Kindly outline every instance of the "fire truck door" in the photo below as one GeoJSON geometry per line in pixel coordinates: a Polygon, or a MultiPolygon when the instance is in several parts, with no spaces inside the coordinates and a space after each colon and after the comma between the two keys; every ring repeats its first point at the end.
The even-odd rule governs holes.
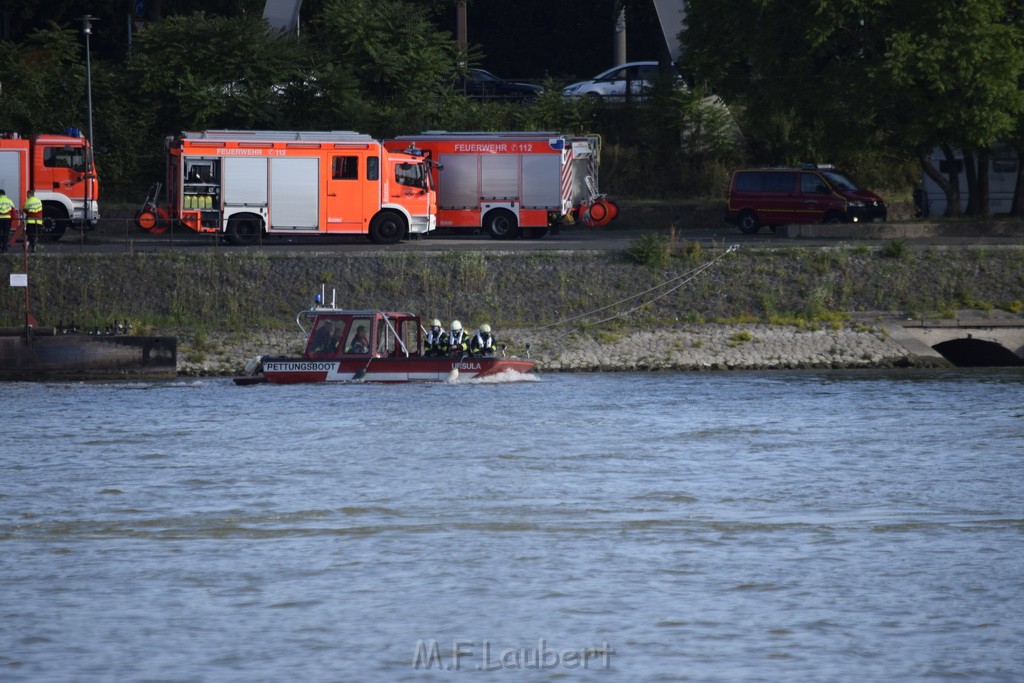
{"type": "Polygon", "coordinates": [[[459,154],[441,154],[438,184],[438,206],[442,209],[478,209],[480,204],[479,155],[459,154]]]}
{"type": "Polygon", "coordinates": [[[353,153],[342,152],[331,155],[326,197],[326,228],[328,232],[364,232],[364,194],[368,186],[376,187],[380,177],[380,159],[375,155],[363,156],[353,153]],[[363,158],[365,161],[362,168],[360,163],[363,158]]]}
{"type": "Polygon", "coordinates": [[[480,199],[486,201],[520,201],[520,159],[519,155],[481,155],[481,180],[480,199]]]}
{"type": "Polygon", "coordinates": [[[532,209],[557,208],[561,205],[561,154],[546,154],[542,155],[522,155],[522,208],[532,209]]]}
{"type": "Polygon", "coordinates": [[[23,189],[21,185],[21,180],[23,176],[23,171],[28,172],[24,167],[24,153],[12,149],[11,151],[0,151],[0,187],[6,190],[8,196],[19,207],[24,198],[23,189]]]}
{"type": "Polygon", "coordinates": [[[315,157],[286,157],[270,159],[270,228],[280,230],[307,230],[317,228],[319,215],[319,159],[315,157]]]}
{"type": "Polygon", "coordinates": [[[225,211],[228,215],[242,209],[246,209],[258,213],[268,205],[268,178],[267,159],[260,157],[225,157],[223,167],[223,188],[225,211]]]}
{"type": "Polygon", "coordinates": [[[35,168],[37,188],[57,192],[73,197],[85,197],[86,160],[84,147],[68,145],[49,145],[42,148],[42,165],[35,168]]]}

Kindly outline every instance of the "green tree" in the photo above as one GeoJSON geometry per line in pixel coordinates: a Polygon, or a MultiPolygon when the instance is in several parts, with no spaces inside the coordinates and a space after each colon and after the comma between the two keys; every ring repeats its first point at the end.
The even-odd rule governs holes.
{"type": "Polygon", "coordinates": [[[301,62],[297,38],[274,36],[261,17],[249,14],[233,18],[209,16],[201,12],[190,16],[168,18],[152,25],[139,36],[130,67],[134,76],[140,100],[154,109],[156,133],[169,134],[184,128],[200,129],[221,127],[254,128],[279,127],[282,123],[280,100],[282,86],[292,79],[301,62]]]}
{"type": "Polygon", "coordinates": [[[899,108],[907,110],[898,129],[908,146],[919,155],[922,169],[946,191],[949,215],[960,214],[958,183],[944,177],[929,161],[929,152],[935,147],[945,147],[947,158],[952,161],[953,147],[962,149],[971,197],[969,212],[987,213],[987,160],[990,147],[996,142],[1013,138],[1024,112],[1024,31],[1019,3],[1012,0],[947,0],[936,3],[922,3],[911,11],[902,5],[889,39],[890,47],[882,71],[883,80],[888,80],[904,101],[899,108]]]}
{"type": "Polygon", "coordinates": [[[887,0],[852,0],[844,4],[821,0],[800,4],[774,0],[691,0],[688,10],[688,26],[682,35],[690,64],[699,78],[717,90],[728,102],[742,105],[741,124],[759,161],[781,163],[826,158],[842,160],[855,158],[866,150],[925,160],[929,150],[943,145],[956,146],[970,153],[986,153],[992,143],[1011,134],[1024,109],[1021,86],[1024,69],[1024,44],[1018,0],[913,0],[898,3],[887,0]]]}
{"type": "Polygon", "coordinates": [[[313,26],[312,44],[323,60],[313,74],[322,84],[328,110],[378,135],[389,134],[396,129],[408,130],[428,121],[455,79],[462,57],[457,44],[448,33],[440,31],[431,23],[426,9],[402,0],[330,0],[313,26]]]}
{"type": "Polygon", "coordinates": [[[65,127],[74,126],[84,130],[87,118],[84,58],[84,50],[73,30],[62,29],[53,24],[35,31],[21,43],[0,42],[0,73],[4,74],[0,96],[0,116],[5,128],[17,131],[24,135],[48,132],[61,132],[65,127]]]}
{"type": "Polygon", "coordinates": [[[792,163],[851,153],[879,137],[874,111],[870,70],[878,63],[884,38],[875,27],[871,5],[886,0],[857,0],[839,5],[821,0],[796,4],[779,0],[694,0],[688,4],[687,28],[680,37],[686,47],[686,65],[693,70],[696,81],[707,85],[742,112],[741,126],[748,136],[754,156],[767,163],[792,163]]]}

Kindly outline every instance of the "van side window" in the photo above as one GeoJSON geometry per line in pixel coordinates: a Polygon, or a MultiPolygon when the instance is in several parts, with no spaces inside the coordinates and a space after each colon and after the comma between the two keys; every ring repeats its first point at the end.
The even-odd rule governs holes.
{"type": "Polygon", "coordinates": [[[794,191],[796,174],[791,172],[770,172],[765,174],[764,191],[776,193],[789,193],[794,191]]]}
{"type": "Polygon", "coordinates": [[[367,172],[366,176],[368,180],[374,181],[379,179],[380,167],[380,161],[378,157],[374,156],[370,156],[366,158],[367,164],[367,172]]]}
{"type": "Polygon", "coordinates": [[[345,179],[358,179],[358,157],[354,156],[334,156],[332,159],[332,178],[336,180],[345,179]]]}
{"type": "Polygon", "coordinates": [[[801,192],[807,194],[827,192],[827,185],[821,177],[814,173],[801,173],[801,192]]]}
{"type": "Polygon", "coordinates": [[[760,192],[762,188],[762,174],[755,172],[741,172],[737,174],[735,185],[735,190],[745,192],[760,192]]]}

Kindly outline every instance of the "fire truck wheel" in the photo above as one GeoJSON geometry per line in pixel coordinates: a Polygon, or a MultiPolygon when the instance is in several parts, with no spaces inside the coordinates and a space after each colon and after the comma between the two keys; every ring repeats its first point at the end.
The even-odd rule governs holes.
{"type": "Polygon", "coordinates": [[[378,214],[372,219],[370,226],[370,239],[376,243],[385,244],[393,244],[398,242],[404,237],[406,230],[405,223],[402,216],[390,211],[386,211],[378,214]]]}
{"type": "Polygon", "coordinates": [[[760,227],[756,214],[750,210],[745,210],[739,213],[737,221],[740,230],[742,234],[752,235],[757,233],[760,227]]]}
{"type": "Polygon", "coordinates": [[[254,216],[236,216],[229,220],[226,231],[226,237],[229,242],[235,245],[242,246],[250,245],[256,243],[259,237],[261,229],[261,223],[260,219],[254,216]]]}
{"type": "Polygon", "coordinates": [[[519,226],[516,217],[512,212],[502,209],[495,209],[488,213],[485,218],[484,226],[492,238],[497,239],[514,239],[517,235],[519,226]]]}
{"type": "Polygon", "coordinates": [[[43,216],[43,222],[41,230],[42,236],[46,239],[53,242],[59,241],[64,234],[69,224],[69,219],[65,211],[60,206],[44,205],[43,216]]]}

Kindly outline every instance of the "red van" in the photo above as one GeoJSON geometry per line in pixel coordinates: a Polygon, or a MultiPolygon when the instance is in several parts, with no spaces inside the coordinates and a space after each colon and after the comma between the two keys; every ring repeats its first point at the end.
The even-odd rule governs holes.
{"type": "Polygon", "coordinates": [[[734,172],[728,192],[726,222],[737,224],[743,234],[756,234],[762,225],[773,226],[789,224],[857,222],[879,222],[887,220],[887,207],[882,197],[870,191],[860,188],[843,174],[837,172],[830,166],[816,166],[809,164],[798,168],[764,168],[739,170],[734,172]]]}

